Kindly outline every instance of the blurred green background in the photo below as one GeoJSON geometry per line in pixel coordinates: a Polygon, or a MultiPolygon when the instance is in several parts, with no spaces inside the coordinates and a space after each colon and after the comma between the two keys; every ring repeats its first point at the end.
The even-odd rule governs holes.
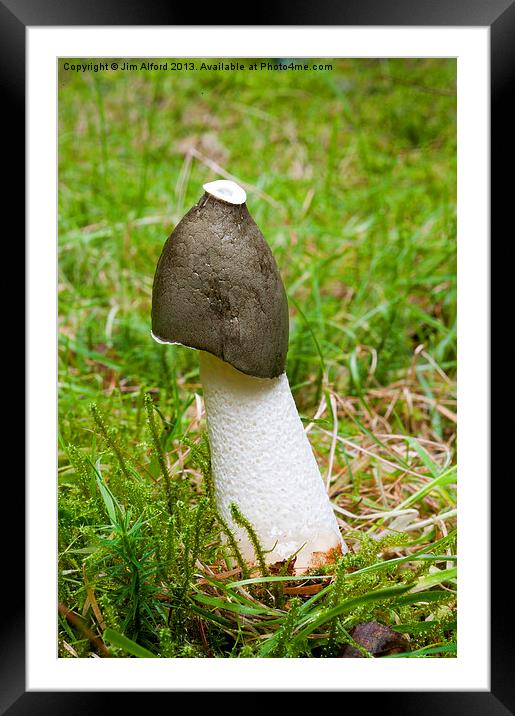
{"type": "MultiPolygon", "coordinates": [[[[180,401],[192,400],[176,384],[199,390],[196,353],[177,346],[160,347],[150,337],[151,288],[155,267],[165,240],[178,221],[201,196],[203,182],[230,177],[246,186],[248,207],[272,249],[289,296],[290,338],[287,371],[300,412],[311,415],[319,400],[324,372],[334,391],[363,397],[372,389],[394,383],[411,369],[415,348],[422,343],[429,359],[422,359],[422,390],[430,398],[439,367],[453,380],[456,366],[456,65],[455,59],[334,59],[331,70],[219,71],[65,71],[61,59],[59,70],[59,335],[60,435],[63,443],[89,444],[91,437],[90,401],[96,401],[108,415],[117,415],[117,427],[127,441],[138,441],[144,426],[141,411],[144,391],[152,390],[163,412],[181,414],[180,401]]],[[[452,426],[435,410],[426,435],[447,440],[452,426]]],[[[394,412],[392,430],[407,432],[411,426],[394,412]]],[[[254,61],[240,60],[246,68],[254,61]]]]}

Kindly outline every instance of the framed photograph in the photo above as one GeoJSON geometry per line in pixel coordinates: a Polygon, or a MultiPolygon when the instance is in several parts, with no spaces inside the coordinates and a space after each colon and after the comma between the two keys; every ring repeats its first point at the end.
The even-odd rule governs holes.
{"type": "MultiPolygon", "coordinates": [[[[508,633],[490,573],[493,554],[502,566],[507,550],[490,532],[492,490],[489,437],[489,295],[490,229],[510,204],[499,176],[512,147],[505,104],[513,85],[515,11],[506,3],[444,6],[368,4],[343,12],[320,7],[291,17],[278,14],[271,25],[222,26],[208,16],[196,27],[156,6],[126,10],[113,1],[97,8],[4,2],[1,13],[3,69],[13,144],[27,146],[27,475],[25,495],[12,496],[26,516],[26,565],[19,545],[7,555],[11,579],[26,580],[26,599],[11,608],[2,650],[2,708],[8,713],[89,711],[125,692],[195,691],[341,691],[409,713],[509,713],[515,708],[508,633]]],[[[19,200],[23,178],[7,190],[19,200]]]]}

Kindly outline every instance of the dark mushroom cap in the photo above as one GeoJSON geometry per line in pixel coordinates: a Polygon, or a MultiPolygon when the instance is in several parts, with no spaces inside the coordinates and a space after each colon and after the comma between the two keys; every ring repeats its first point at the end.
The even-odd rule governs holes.
{"type": "Polygon", "coordinates": [[[178,343],[214,354],[244,373],[258,377],[273,378],[284,372],[288,345],[288,308],[286,295],[276,263],[266,242],[244,203],[230,203],[206,192],[197,204],[181,220],[165,243],[155,273],[152,296],[152,334],[159,342],[178,343]]]}

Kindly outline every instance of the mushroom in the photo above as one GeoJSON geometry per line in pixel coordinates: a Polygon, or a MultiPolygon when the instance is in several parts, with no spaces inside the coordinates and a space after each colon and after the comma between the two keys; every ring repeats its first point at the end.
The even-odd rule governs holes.
{"type": "Polygon", "coordinates": [[[155,272],[152,296],[152,337],[160,343],[178,343],[199,350],[201,382],[203,386],[217,509],[237,539],[242,556],[251,564],[256,563],[254,547],[246,529],[233,520],[233,504],[254,529],[269,565],[291,559],[297,574],[332,561],[347,548],[341,536],[319,469],[296,408],[285,371],[288,342],[288,306],[285,290],[273,255],[247,208],[245,191],[233,181],[219,180],[204,184],[204,195],[177,225],[165,244],[155,272]]]}

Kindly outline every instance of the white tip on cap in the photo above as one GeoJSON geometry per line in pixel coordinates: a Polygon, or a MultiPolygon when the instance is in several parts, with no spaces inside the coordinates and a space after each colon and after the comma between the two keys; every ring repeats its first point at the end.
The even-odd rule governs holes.
{"type": "Polygon", "coordinates": [[[227,180],[217,180],[203,185],[203,189],[208,193],[221,200],[234,205],[240,205],[246,202],[246,193],[243,188],[233,181],[227,180]]]}

